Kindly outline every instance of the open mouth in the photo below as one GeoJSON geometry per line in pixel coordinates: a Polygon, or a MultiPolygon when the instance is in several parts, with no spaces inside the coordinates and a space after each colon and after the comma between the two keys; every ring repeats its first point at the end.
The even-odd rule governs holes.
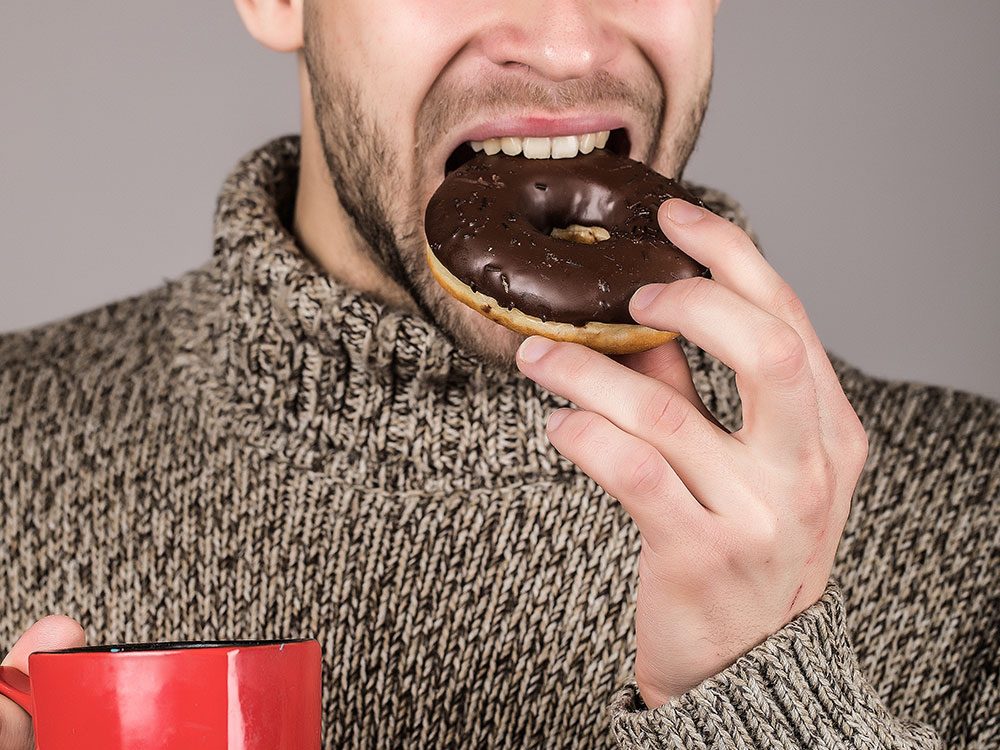
{"type": "Polygon", "coordinates": [[[514,157],[541,159],[549,158],[553,159],[572,158],[580,154],[588,154],[596,148],[604,148],[619,156],[629,157],[631,149],[631,140],[625,127],[607,131],[550,137],[520,137],[508,136],[491,138],[484,141],[467,141],[454,150],[445,162],[445,174],[450,173],[470,160],[480,151],[490,154],[502,153],[514,157]]]}

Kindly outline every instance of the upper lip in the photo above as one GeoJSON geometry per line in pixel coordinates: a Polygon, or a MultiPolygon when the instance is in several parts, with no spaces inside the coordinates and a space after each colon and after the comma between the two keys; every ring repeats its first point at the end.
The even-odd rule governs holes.
{"type": "Polygon", "coordinates": [[[466,141],[480,141],[493,137],[511,136],[518,137],[550,137],[581,134],[625,127],[625,120],[619,116],[601,115],[582,115],[570,117],[556,117],[537,115],[497,118],[472,126],[461,134],[462,138],[456,145],[466,141]]]}

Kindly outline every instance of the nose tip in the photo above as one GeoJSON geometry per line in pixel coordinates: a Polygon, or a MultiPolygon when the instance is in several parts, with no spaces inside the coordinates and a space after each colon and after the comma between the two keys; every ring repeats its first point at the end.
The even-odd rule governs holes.
{"type": "Polygon", "coordinates": [[[485,54],[489,60],[498,66],[524,68],[543,78],[555,82],[586,77],[602,67],[619,52],[620,41],[608,23],[593,7],[598,4],[576,0],[569,2],[547,2],[540,0],[517,14],[508,13],[495,25],[483,30],[482,41],[485,54]]]}
{"type": "Polygon", "coordinates": [[[562,39],[542,45],[538,52],[538,58],[527,64],[541,75],[554,81],[558,81],[584,77],[598,66],[594,64],[597,56],[596,45],[585,43],[574,44],[572,40],[562,39]]]}

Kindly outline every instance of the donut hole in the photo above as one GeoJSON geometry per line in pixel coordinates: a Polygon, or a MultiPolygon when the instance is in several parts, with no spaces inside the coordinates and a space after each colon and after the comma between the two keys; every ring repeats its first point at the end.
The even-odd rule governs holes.
{"type": "Polygon", "coordinates": [[[615,194],[606,186],[596,184],[585,176],[572,171],[566,172],[566,167],[560,164],[553,168],[557,170],[557,178],[538,180],[525,184],[521,190],[515,214],[528,224],[533,231],[541,235],[579,244],[594,244],[611,238],[615,227],[624,221],[626,214],[621,198],[615,194]]]}
{"type": "Polygon", "coordinates": [[[592,245],[610,239],[610,234],[607,229],[600,226],[588,226],[577,224],[571,224],[565,227],[553,227],[549,233],[554,238],[579,244],[592,245]]]}

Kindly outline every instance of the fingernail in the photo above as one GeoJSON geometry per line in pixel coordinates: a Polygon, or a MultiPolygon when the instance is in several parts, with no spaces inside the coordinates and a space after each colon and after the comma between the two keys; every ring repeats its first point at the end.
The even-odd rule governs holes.
{"type": "Polygon", "coordinates": [[[518,357],[523,361],[527,363],[533,363],[537,361],[552,348],[555,343],[541,336],[531,336],[522,343],[518,352],[518,357]]]}
{"type": "Polygon", "coordinates": [[[571,409],[560,409],[551,413],[547,421],[546,428],[547,433],[556,431],[570,413],[571,409]]]}
{"type": "Polygon", "coordinates": [[[704,215],[704,209],[701,208],[681,199],[671,199],[667,205],[667,214],[669,219],[675,223],[681,225],[685,225],[692,224],[700,220],[704,215]]]}
{"type": "Polygon", "coordinates": [[[636,310],[642,310],[648,307],[660,293],[663,285],[657,284],[650,284],[640,288],[633,296],[631,300],[631,307],[636,310]]]}

